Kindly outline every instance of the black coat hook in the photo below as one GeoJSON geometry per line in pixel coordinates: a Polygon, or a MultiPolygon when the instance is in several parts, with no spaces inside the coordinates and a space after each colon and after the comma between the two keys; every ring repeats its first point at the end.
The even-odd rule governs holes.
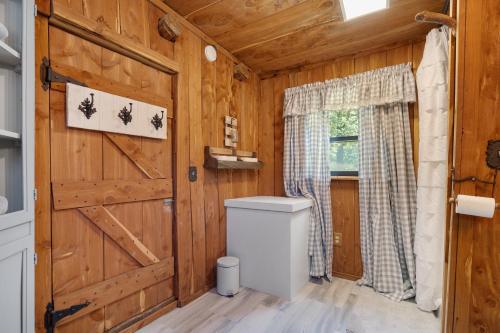
{"type": "Polygon", "coordinates": [[[93,114],[97,112],[96,110],[97,109],[93,107],[94,105],[94,93],[90,93],[91,99],[90,101],[89,98],[85,98],[80,104],[78,107],[78,109],[82,112],[83,112],[87,119],[90,119],[93,114]]]}
{"type": "Polygon", "coordinates": [[[163,127],[163,123],[162,121],[164,117],[164,111],[161,111],[161,119],[158,114],[155,114],[151,121],[152,125],[154,126],[156,130],[163,127]]]}
{"type": "Polygon", "coordinates": [[[123,121],[124,125],[126,125],[132,121],[132,114],[131,116],[132,111],[133,103],[129,103],[130,107],[130,111],[129,109],[128,111],[126,106],[122,107],[124,108],[119,112],[118,117],[123,121]]]}

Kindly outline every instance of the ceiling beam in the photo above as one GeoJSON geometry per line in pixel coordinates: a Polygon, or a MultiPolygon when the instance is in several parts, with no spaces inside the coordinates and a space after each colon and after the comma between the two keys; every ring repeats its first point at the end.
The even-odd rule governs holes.
{"type": "Polygon", "coordinates": [[[228,57],[235,63],[243,63],[246,67],[246,65],[234,55],[218,43],[212,38],[207,35],[202,31],[191,23],[161,0],[148,0],[157,7],[165,12],[170,14],[177,18],[178,22],[207,43],[212,45],[216,47],[219,52],[221,52],[228,57]]]}

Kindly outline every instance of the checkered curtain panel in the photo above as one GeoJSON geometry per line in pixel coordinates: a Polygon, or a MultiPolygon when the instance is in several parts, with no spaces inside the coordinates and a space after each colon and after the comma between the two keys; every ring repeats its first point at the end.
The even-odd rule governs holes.
{"type": "MultiPolygon", "coordinates": [[[[365,136],[364,140],[366,152],[360,171],[368,182],[360,179],[361,196],[363,201],[361,205],[362,223],[363,260],[366,272],[362,282],[390,295],[397,300],[411,295],[414,284],[414,267],[413,252],[413,240],[415,220],[415,182],[411,157],[411,142],[405,137],[397,138],[399,134],[409,135],[407,103],[415,101],[415,84],[411,64],[401,64],[343,78],[291,88],[285,91],[284,112],[285,135],[284,142],[284,184],[287,197],[305,196],[312,199],[314,203],[311,216],[309,236],[310,276],[331,278],[332,266],[332,233],[329,160],[330,142],[330,111],[360,109],[360,125],[365,136]],[[384,130],[378,129],[380,135],[374,136],[368,142],[366,134],[384,124],[384,130]],[[379,149],[381,155],[368,155],[371,149],[379,149]],[[374,276],[374,264],[379,265],[374,276]],[[376,110],[382,110],[378,118],[376,110]],[[388,241],[391,232],[393,241],[388,241]],[[401,122],[396,122],[398,114],[401,122]],[[405,164],[404,170],[399,169],[405,164]],[[376,163],[376,169],[371,169],[376,163]],[[382,179],[382,174],[388,176],[382,179]]],[[[364,138],[360,132],[361,144],[364,138]]]]}
{"type": "Polygon", "coordinates": [[[408,104],[400,102],[379,106],[374,106],[361,109],[359,113],[359,164],[359,184],[361,247],[363,266],[363,276],[359,283],[373,288],[391,299],[399,301],[415,296],[415,258],[413,249],[415,233],[416,211],[416,183],[412,155],[411,131],[410,130],[408,104]]]}
{"type": "Polygon", "coordinates": [[[313,205],[310,219],[308,248],[310,260],[310,276],[331,278],[332,266],[332,250],[333,246],[330,191],[329,150],[329,113],[323,111],[301,116],[285,118],[284,175],[284,183],[286,195],[290,197],[304,196],[313,200],[313,205]]]}

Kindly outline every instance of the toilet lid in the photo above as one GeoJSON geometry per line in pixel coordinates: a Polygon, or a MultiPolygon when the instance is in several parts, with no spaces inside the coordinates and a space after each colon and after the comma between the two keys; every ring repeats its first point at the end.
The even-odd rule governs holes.
{"type": "Polygon", "coordinates": [[[230,267],[234,267],[239,265],[239,258],[235,257],[227,256],[226,257],[222,257],[217,260],[217,263],[219,267],[229,268],[230,267]]]}

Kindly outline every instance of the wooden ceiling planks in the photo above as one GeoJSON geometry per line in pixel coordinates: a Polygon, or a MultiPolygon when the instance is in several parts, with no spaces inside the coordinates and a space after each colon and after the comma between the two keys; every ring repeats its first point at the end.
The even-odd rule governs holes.
{"type": "Polygon", "coordinates": [[[259,73],[269,73],[306,66],[310,64],[361,53],[406,41],[421,38],[433,25],[417,23],[413,20],[416,13],[423,10],[440,11],[445,0],[391,0],[389,9],[344,22],[339,0],[261,0],[245,1],[223,0],[198,0],[194,1],[162,0],[246,64],[259,73]]]}

